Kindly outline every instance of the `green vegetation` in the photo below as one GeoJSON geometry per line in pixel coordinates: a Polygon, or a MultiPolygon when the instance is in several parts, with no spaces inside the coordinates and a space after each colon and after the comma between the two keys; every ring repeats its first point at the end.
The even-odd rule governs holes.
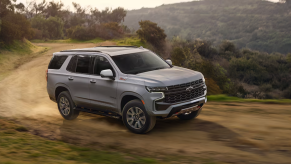
{"type": "Polygon", "coordinates": [[[139,21],[140,29],[136,32],[139,37],[142,41],[145,41],[149,43],[155,47],[160,49],[162,48],[164,43],[165,43],[166,34],[165,34],[163,29],[161,28],[155,23],[148,20],[144,20],[146,21],[139,21]]]}
{"type": "Polygon", "coordinates": [[[52,1],[48,2],[44,0],[40,2],[33,1],[29,1],[25,7],[22,3],[17,4],[15,0],[5,0],[1,1],[0,16],[0,48],[10,45],[16,40],[21,40],[24,38],[31,40],[54,40],[58,39],[65,40],[64,42],[68,42],[73,43],[86,40],[87,41],[97,43],[96,38],[111,39],[122,38],[124,34],[131,31],[125,26],[121,24],[127,12],[123,8],[119,7],[115,9],[111,9],[107,8],[101,11],[95,8],[85,8],[78,4],[73,2],[74,12],[72,12],[64,8],[64,4],[61,2],[56,2],[52,1]],[[71,40],[66,40],[71,37],[71,40]]]}
{"type": "Polygon", "coordinates": [[[138,37],[134,37],[135,36],[131,37],[127,37],[119,39],[113,39],[112,41],[116,43],[118,45],[130,45],[140,47],[140,46],[145,47],[149,46],[148,45],[140,39],[138,37]]]}
{"type": "Polygon", "coordinates": [[[42,54],[48,50],[48,48],[41,47],[37,47],[32,44],[28,41],[24,39],[23,41],[15,41],[11,44],[10,45],[6,45],[0,49],[0,68],[1,66],[0,73],[0,80],[1,80],[5,77],[12,71],[16,68],[35,57],[41,54],[42,54]]]}
{"type": "Polygon", "coordinates": [[[96,39],[86,40],[71,39],[57,40],[46,40],[36,39],[30,41],[33,43],[98,43],[106,41],[100,38],[94,38],[96,39]]]}
{"type": "Polygon", "coordinates": [[[207,100],[211,102],[255,102],[259,103],[274,104],[291,104],[291,100],[289,99],[244,99],[236,97],[233,97],[225,95],[209,95],[211,96],[207,96],[207,100]]]}
{"type": "Polygon", "coordinates": [[[208,94],[219,94],[223,93],[229,95],[242,98],[269,99],[283,99],[281,98],[291,99],[291,78],[290,74],[291,68],[291,62],[289,62],[289,55],[287,56],[277,53],[270,54],[262,52],[254,51],[247,49],[238,49],[233,43],[226,41],[222,42],[218,47],[214,46],[208,41],[199,40],[193,41],[185,41],[175,37],[171,42],[172,47],[169,51],[173,64],[202,72],[206,79],[206,83],[209,88],[208,94]]]}
{"type": "Polygon", "coordinates": [[[228,40],[234,43],[239,48],[249,48],[270,53],[275,52],[286,54],[291,51],[291,21],[290,23],[291,17],[290,13],[291,7],[288,3],[274,3],[262,0],[203,0],[197,1],[164,5],[154,8],[144,8],[137,10],[128,11],[124,24],[128,26],[131,29],[138,29],[139,25],[138,22],[142,20],[149,20],[154,22],[158,22],[159,26],[164,28],[169,40],[173,37],[178,36],[184,39],[189,40],[201,39],[211,41],[215,46],[220,44],[224,40],[228,40]]]}
{"type": "Polygon", "coordinates": [[[28,133],[26,128],[15,124],[13,122],[5,120],[0,118],[0,159],[0,164],[15,163],[93,163],[91,164],[100,163],[104,163],[108,164],[115,163],[134,163],[145,164],[149,163],[152,164],[159,163],[163,163],[153,159],[144,157],[134,156],[127,154],[123,154],[115,152],[111,152],[95,150],[90,148],[75,146],[58,141],[52,141],[36,136],[32,135],[28,133]]]}
{"type": "Polygon", "coordinates": [[[48,140],[44,138],[30,134],[28,129],[4,118],[0,118],[0,164],[8,164],[21,163],[25,164],[38,163],[67,163],[100,164],[111,164],[115,163],[128,164],[155,164],[178,163],[185,163],[195,162],[203,164],[216,163],[211,159],[195,157],[182,157],[178,155],[172,156],[164,156],[161,160],[161,157],[159,160],[149,157],[135,155],[128,153],[121,153],[116,151],[109,150],[105,151],[94,149],[96,148],[85,147],[77,146],[66,143],[59,141],[48,140]]]}
{"type": "Polygon", "coordinates": [[[16,4],[15,1],[7,0],[1,0],[0,3],[0,26],[1,24],[0,31],[0,48],[6,45],[11,44],[16,40],[21,40],[25,37],[29,38],[32,34],[30,27],[30,22],[27,21],[26,17],[19,13],[24,10],[24,5],[20,3],[21,4],[16,4]]]}

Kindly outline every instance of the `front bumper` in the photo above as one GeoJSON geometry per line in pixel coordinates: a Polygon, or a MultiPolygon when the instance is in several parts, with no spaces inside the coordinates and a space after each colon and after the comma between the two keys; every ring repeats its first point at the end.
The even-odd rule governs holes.
{"type": "Polygon", "coordinates": [[[175,104],[159,103],[165,107],[167,108],[164,110],[159,111],[155,110],[152,111],[152,115],[156,116],[165,117],[170,117],[174,115],[184,109],[190,108],[196,106],[203,106],[207,101],[207,97],[202,97],[186,102],[175,104]]]}

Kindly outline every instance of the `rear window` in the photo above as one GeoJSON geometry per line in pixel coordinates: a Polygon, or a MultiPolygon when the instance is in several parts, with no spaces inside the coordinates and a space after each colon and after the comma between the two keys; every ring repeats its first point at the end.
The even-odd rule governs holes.
{"type": "Polygon", "coordinates": [[[49,65],[48,69],[60,69],[67,58],[69,56],[54,56],[51,61],[49,65]]]}
{"type": "Polygon", "coordinates": [[[71,72],[75,72],[76,70],[77,59],[78,57],[77,56],[73,56],[70,61],[67,67],[67,70],[71,72]]]}

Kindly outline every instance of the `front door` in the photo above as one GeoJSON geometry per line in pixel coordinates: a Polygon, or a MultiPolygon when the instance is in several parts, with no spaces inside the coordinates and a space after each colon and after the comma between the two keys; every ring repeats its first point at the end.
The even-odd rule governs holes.
{"type": "Polygon", "coordinates": [[[115,80],[107,78],[103,78],[99,75],[102,70],[111,69],[114,74],[115,74],[115,72],[113,68],[107,58],[103,56],[95,56],[94,61],[93,70],[93,74],[89,77],[91,78],[90,85],[89,90],[90,88],[90,96],[92,107],[93,109],[109,111],[117,112],[117,101],[116,97],[117,87],[117,83],[115,80]]]}

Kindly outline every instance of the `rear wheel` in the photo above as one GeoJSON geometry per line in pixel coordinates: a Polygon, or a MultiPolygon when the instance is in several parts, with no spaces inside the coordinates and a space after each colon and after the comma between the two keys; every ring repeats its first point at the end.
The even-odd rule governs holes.
{"type": "Polygon", "coordinates": [[[187,113],[176,116],[182,120],[191,120],[197,117],[200,113],[202,109],[201,107],[199,110],[189,113],[187,113]]]}
{"type": "Polygon", "coordinates": [[[68,91],[65,91],[60,93],[57,100],[58,106],[59,111],[62,116],[67,120],[72,120],[77,118],[79,114],[79,111],[75,109],[75,104],[74,104],[68,91]]]}
{"type": "Polygon", "coordinates": [[[123,121],[123,122],[128,129],[134,133],[140,134],[150,132],[148,131],[152,130],[156,123],[156,117],[148,115],[147,111],[146,111],[144,106],[140,100],[133,100],[129,102],[128,102],[123,109],[122,115],[123,121]]]}

